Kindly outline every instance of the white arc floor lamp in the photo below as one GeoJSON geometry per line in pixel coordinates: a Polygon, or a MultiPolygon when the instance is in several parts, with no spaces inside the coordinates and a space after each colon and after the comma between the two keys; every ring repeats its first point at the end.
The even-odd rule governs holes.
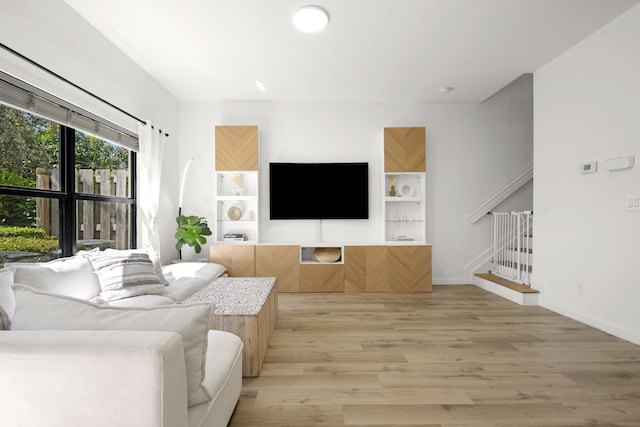
{"type": "Polygon", "coordinates": [[[191,164],[194,159],[192,156],[187,162],[185,166],[181,180],[180,190],[179,195],[179,201],[178,215],[179,217],[182,213],[183,200],[184,192],[184,188],[187,175],[189,168],[191,164]]]}

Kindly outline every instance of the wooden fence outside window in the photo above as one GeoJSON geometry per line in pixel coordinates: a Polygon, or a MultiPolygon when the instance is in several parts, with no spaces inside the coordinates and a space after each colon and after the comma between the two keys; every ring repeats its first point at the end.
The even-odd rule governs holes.
{"type": "MultiPolygon", "coordinates": [[[[87,249],[98,246],[104,248],[127,249],[129,245],[130,219],[129,213],[130,205],[121,203],[89,201],[79,201],[76,207],[77,211],[77,228],[76,232],[77,240],[87,249]]],[[[95,194],[123,197],[129,197],[129,175],[127,170],[89,169],[76,170],[76,193],[95,194]]],[[[50,199],[38,198],[36,204],[36,227],[43,228],[49,235],[58,235],[59,229],[59,215],[57,203],[51,203],[50,199]]],[[[60,189],[59,169],[51,169],[37,168],[36,187],[40,189],[60,189]]]]}

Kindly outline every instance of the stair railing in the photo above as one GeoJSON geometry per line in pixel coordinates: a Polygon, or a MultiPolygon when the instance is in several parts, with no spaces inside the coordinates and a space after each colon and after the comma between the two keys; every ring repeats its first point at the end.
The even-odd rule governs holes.
{"type": "Polygon", "coordinates": [[[465,215],[465,221],[471,224],[477,222],[493,209],[516,192],[526,184],[533,179],[533,164],[499,190],[480,205],[465,215]]]}
{"type": "Polygon", "coordinates": [[[532,269],[532,238],[533,214],[530,210],[521,212],[491,212],[492,218],[492,252],[491,273],[503,277],[509,280],[529,286],[532,269]]]}

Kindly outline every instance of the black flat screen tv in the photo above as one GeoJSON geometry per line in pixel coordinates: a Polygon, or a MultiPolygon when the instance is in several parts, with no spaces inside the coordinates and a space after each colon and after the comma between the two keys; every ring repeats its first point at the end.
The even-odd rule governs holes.
{"type": "Polygon", "coordinates": [[[327,219],[346,220],[369,219],[368,201],[368,162],[359,163],[270,163],[269,172],[270,207],[270,220],[327,219]]]}

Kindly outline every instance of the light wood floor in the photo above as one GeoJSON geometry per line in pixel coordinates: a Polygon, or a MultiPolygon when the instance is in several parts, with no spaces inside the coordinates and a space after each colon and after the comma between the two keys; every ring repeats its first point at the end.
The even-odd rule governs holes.
{"type": "Polygon", "coordinates": [[[640,426],[640,347],[539,307],[523,307],[471,285],[435,286],[432,294],[279,294],[279,317],[260,378],[243,378],[243,392],[229,426],[457,426],[640,426]]]}

